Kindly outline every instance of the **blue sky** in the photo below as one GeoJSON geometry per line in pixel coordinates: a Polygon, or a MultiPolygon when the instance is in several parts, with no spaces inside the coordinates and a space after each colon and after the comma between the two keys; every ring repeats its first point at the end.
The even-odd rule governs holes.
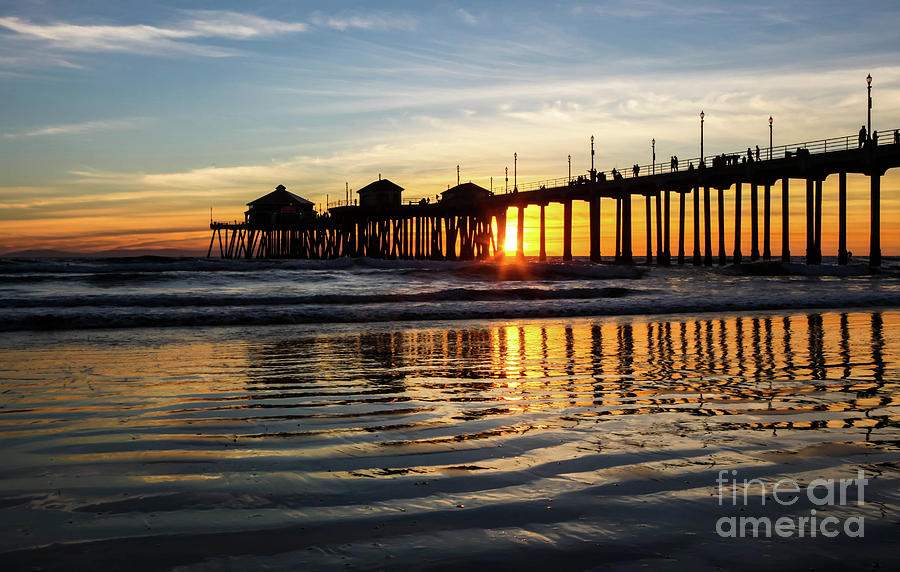
{"type": "Polygon", "coordinates": [[[775,116],[776,144],[854,133],[865,119],[865,75],[874,75],[875,127],[900,128],[900,10],[895,2],[672,2],[650,0],[601,2],[254,2],[17,2],[0,4],[0,94],[4,103],[0,132],[0,252],[30,237],[32,244],[96,248],[115,243],[122,234],[139,233],[144,244],[173,245],[201,227],[211,205],[222,218],[239,217],[244,203],[281,183],[316,202],[343,195],[344,182],[357,189],[384,173],[414,196],[432,195],[455,181],[457,163],[464,179],[496,187],[517,151],[520,181],[565,175],[567,153],[577,173],[589,167],[588,137],[597,136],[597,164],[602,170],[649,160],[649,139],[657,139],[657,158],[697,156],[699,111],[705,110],[707,153],[736,150],[768,141],[768,115],[775,116]],[[108,220],[125,212],[139,220],[125,231],[108,220]]]}

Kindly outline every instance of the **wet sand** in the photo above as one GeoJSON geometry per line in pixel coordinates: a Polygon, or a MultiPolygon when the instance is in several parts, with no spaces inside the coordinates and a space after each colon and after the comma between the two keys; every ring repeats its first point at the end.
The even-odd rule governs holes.
{"type": "Polygon", "coordinates": [[[13,333],[0,341],[0,447],[0,555],[6,569],[260,570],[283,569],[437,569],[489,565],[502,569],[635,569],[794,569],[798,568],[891,569],[900,564],[900,338],[900,310],[684,315],[653,317],[277,327],[13,333]],[[716,479],[723,470],[770,483],[786,477],[806,486],[818,478],[849,479],[866,472],[865,503],[814,507],[806,497],[790,507],[752,497],[747,505],[720,504],[716,479]],[[813,508],[821,518],[865,518],[864,537],[723,538],[715,532],[720,517],[803,517],[813,508]]]}

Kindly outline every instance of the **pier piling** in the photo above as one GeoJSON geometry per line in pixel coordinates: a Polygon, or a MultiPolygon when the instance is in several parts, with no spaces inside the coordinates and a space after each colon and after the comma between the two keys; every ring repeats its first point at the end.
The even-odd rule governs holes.
{"type": "Polygon", "coordinates": [[[814,181],[810,178],[806,178],[806,265],[814,264],[814,181]]]}
{"type": "Polygon", "coordinates": [[[771,212],[771,185],[767,182],[764,186],[764,204],[763,227],[763,260],[767,261],[771,260],[770,220],[771,212]]]}
{"type": "Polygon", "coordinates": [[[870,176],[870,244],[869,263],[870,267],[881,267],[880,233],[880,171],[874,170],[870,176]]]}
{"type": "Polygon", "coordinates": [[[693,265],[700,266],[702,262],[700,248],[700,211],[699,206],[700,202],[699,191],[699,186],[694,187],[693,195],[693,265]]]}
{"type": "Polygon", "coordinates": [[[849,261],[846,239],[847,229],[847,199],[846,176],[846,172],[839,172],[839,192],[838,225],[838,263],[845,266],[849,261]]]}
{"type": "Polygon", "coordinates": [[[679,230],[678,253],[678,264],[682,266],[685,262],[685,214],[686,192],[679,192],[679,230]]]}
{"type": "Polygon", "coordinates": [[[620,263],[622,259],[622,206],[622,199],[619,197],[616,198],[616,243],[614,260],[616,263],[620,263]]]}
{"type": "Polygon", "coordinates": [[[718,233],[718,263],[723,266],[726,264],[727,260],[725,244],[725,231],[724,227],[725,217],[724,215],[725,211],[724,191],[722,187],[718,187],[717,207],[718,221],[717,227],[718,233]]]}
{"type": "Polygon", "coordinates": [[[518,207],[517,226],[517,256],[520,260],[524,258],[524,217],[525,207],[521,205],[518,207]]]}
{"type": "Polygon", "coordinates": [[[791,258],[789,242],[789,224],[790,220],[789,187],[789,178],[785,176],[782,180],[782,262],[786,263],[790,263],[791,258]]]}
{"type": "Polygon", "coordinates": [[[712,266],[711,230],[711,208],[710,187],[705,184],[704,189],[704,265],[707,266],[712,266]]]}
{"type": "Polygon", "coordinates": [[[632,243],[632,238],[631,195],[627,194],[623,199],[623,206],[622,213],[623,217],[622,224],[623,235],[622,252],[622,262],[628,264],[633,264],[632,243]]]}
{"type": "MultiPolygon", "coordinates": [[[[646,232],[646,265],[652,265],[653,261],[652,244],[652,219],[651,215],[652,209],[652,200],[649,194],[645,196],[646,232]]],[[[658,250],[657,255],[658,257],[658,250]]]]}
{"type": "Polygon", "coordinates": [[[822,223],[823,181],[818,178],[815,182],[814,213],[814,264],[822,264],[822,223]]]}
{"type": "Polygon", "coordinates": [[[545,204],[541,204],[540,207],[539,248],[539,262],[546,262],[547,257],[546,252],[546,239],[545,204]]]}
{"type": "Polygon", "coordinates": [[[741,225],[742,221],[741,217],[742,203],[742,184],[739,180],[735,186],[735,201],[734,244],[733,260],[734,264],[741,264],[742,260],[741,245],[741,225]]]}
{"type": "Polygon", "coordinates": [[[601,200],[599,196],[595,196],[590,199],[589,206],[589,215],[590,225],[589,229],[590,241],[590,260],[593,262],[601,262],[602,258],[601,251],[601,223],[600,212],[601,200]]]}

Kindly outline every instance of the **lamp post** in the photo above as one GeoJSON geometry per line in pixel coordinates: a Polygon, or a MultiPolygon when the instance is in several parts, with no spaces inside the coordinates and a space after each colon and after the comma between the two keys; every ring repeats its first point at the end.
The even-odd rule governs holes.
{"type": "Polygon", "coordinates": [[[457,186],[459,186],[460,182],[460,165],[457,165],[457,186]]]}
{"type": "Polygon", "coordinates": [[[704,152],[704,122],[705,114],[701,109],[700,116],[701,121],[700,130],[701,137],[700,146],[700,165],[705,167],[704,152]]]}
{"type": "Polygon", "coordinates": [[[517,191],[517,153],[514,153],[514,193],[518,192],[517,191]]]}
{"type": "Polygon", "coordinates": [[[655,174],[655,139],[654,137],[651,141],[652,152],[651,161],[651,174],[655,174]]]}
{"type": "Polygon", "coordinates": [[[768,159],[771,160],[773,151],[772,146],[773,148],[773,118],[771,115],[768,120],[769,124],[769,132],[770,137],[768,155],[768,159]]]}
{"type": "Polygon", "coordinates": [[[866,78],[867,86],[867,136],[870,140],[872,135],[871,126],[871,118],[872,102],[871,89],[872,77],[869,73],[866,78]]]}
{"type": "Polygon", "coordinates": [[[507,194],[508,194],[508,167],[509,166],[505,167],[505,186],[504,193],[507,194]]]}
{"type": "Polygon", "coordinates": [[[592,181],[594,178],[594,158],[595,154],[594,145],[594,138],[593,134],[590,138],[591,146],[591,175],[592,181]]]}
{"type": "Polygon", "coordinates": [[[569,154],[568,157],[568,182],[571,182],[571,154],[569,154]]]}

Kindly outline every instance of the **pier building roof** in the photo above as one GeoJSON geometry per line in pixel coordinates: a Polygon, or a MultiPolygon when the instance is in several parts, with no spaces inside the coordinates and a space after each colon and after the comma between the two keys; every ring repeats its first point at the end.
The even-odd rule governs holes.
{"type": "Polygon", "coordinates": [[[314,203],[288,191],[283,185],[278,185],[275,190],[246,204],[251,207],[288,206],[293,206],[298,208],[307,207],[312,207],[314,203]]]}
{"type": "Polygon", "coordinates": [[[365,186],[357,191],[359,195],[359,205],[364,208],[379,210],[396,208],[400,206],[402,201],[401,193],[404,189],[398,185],[387,179],[382,179],[379,174],[379,179],[365,186]]]}
{"type": "Polygon", "coordinates": [[[492,193],[487,189],[471,182],[460,184],[441,193],[442,201],[478,201],[489,198],[492,193]]]}

